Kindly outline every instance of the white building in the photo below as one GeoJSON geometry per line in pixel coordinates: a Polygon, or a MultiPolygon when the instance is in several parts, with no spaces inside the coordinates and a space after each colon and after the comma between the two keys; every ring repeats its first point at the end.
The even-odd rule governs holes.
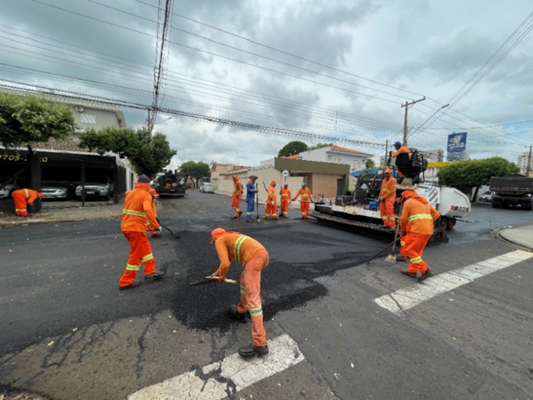
{"type": "Polygon", "coordinates": [[[310,161],[325,162],[339,164],[350,165],[350,171],[357,171],[365,168],[367,159],[373,157],[373,154],[366,153],[334,145],[300,153],[301,160],[310,161]]]}
{"type": "Polygon", "coordinates": [[[523,153],[519,155],[517,160],[517,164],[520,169],[520,172],[524,173],[527,172],[528,168],[528,160],[529,162],[529,170],[533,172],[533,154],[530,158],[530,154],[529,151],[523,153]]]}

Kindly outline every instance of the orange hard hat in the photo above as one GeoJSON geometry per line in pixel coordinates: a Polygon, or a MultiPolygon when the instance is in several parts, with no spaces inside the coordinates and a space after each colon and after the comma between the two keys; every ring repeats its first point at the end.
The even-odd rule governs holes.
{"type": "Polygon", "coordinates": [[[385,169],[384,173],[387,173],[392,174],[392,170],[390,169],[385,169]]]}
{"type": "Polygon", "coordinates": [[[211,243],[213,243],[219,238],[227,233],[224,229],[220,228],[215,228],[211,233],[212,239],[211,243]]]}

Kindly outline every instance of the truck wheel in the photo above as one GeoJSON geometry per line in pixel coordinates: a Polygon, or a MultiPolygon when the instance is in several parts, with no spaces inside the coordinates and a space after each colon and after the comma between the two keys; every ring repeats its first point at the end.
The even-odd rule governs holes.
{"type": "Polygon", "coordinates": [[[493,200],[491,203],[492,208],[500,208],[501,206],[501,202],[493,200]]]}
{"type": "Polygon", "coordinates": [[[447,222],[447,229],[449,230],[453,229],[456,224],[456,219],[454,218],[449,218],[447,222]]]}
{"type": "Polygon", "coordinates": [[[509,203],[508,203],[504,201],[502,201],[502,208],[504,209],[508,209],[510,207],[509,203]]]}

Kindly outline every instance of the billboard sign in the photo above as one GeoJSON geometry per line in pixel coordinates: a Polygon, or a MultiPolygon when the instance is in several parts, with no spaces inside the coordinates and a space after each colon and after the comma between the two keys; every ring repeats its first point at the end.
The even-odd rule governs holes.
{"type": "Polygon", "coordinates": [[[467,132],[463,132],[459,133],[454,133],[449,135],[448,137],[447,150],[448,160],[459,160],[463,159],[466,149],[467,132]]]}

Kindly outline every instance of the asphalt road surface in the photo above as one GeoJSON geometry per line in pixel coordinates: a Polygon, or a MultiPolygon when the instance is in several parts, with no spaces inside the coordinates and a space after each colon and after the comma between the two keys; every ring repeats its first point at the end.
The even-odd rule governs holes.
{"type": "MultiPolygon", "coordinates": [[[[475,272],[479,263],[504,260],[493,272],[454,285],[435,280],[436,297],[423,297],[419,287],[432,285],[418,284],[398,272],[405,264],[387,264],[381,257],[367,265],[366,261],[387,244],[383,240],[298,218],[298,210],[291,210],[289,220],[265,221],[260,207],[261,222],[245,223],[244,218],[232,220],[228,197],[191,191],[185,199],[164,199],[159,214],[162,223],[179,233],[180,240],[164,230],[161,239],[150,239],[159,269],[166,271],[166,277],[131,290],[118,291],[118,280],[125,266],[130,246],[121,234],[118,219],[16,227],[0,230],[0,384],[30,390],[53,399],[124,399],[137,392],[141,399],[146,388],[177,376],[186,379],[215,382],[229,399],[350,399],[361,398],[388,399],[522,399],[533,398],[533,295],[533,261],[516,250],[492,237],[495,229],[531,222],[533,214],[519,210],[494,210],[485,204],[479,206],[449,234],[450,243],[427,248],[424,257],[438,278],[465,267],[475,272]],[[240,301],[238,285],[212,283],[195,286],[189,284],[217,270],[218,260],[209,233],[216,227],[239,231],[258,239],[269,251],[271,263],[262,273],[262,295],[267,334],[274,347],[267,367],[276,373],[254,372],[255,378],[244,382],[226,376],[222,366],[231,363],[238,348],[250,342],[251,325],[238,323],[228,318],[227,307],[240,301]],[[416,305],[397,314],[379,304],[376,298],[415,289],[416,305]],[[298,349],[289,350],[273,340],[290,338],[298,349]],[[276,351],[298,360],[282,364],[276,351]],[[209,374],[203,367],[219,363],[209,374]]],[[[174,391],[174,398],[222,398],[204,387],[197,391],[191,386],[186,397],[174,391]]],[[[239,280],[241,267],[233,263],[228,278],[239,280]]]]}

